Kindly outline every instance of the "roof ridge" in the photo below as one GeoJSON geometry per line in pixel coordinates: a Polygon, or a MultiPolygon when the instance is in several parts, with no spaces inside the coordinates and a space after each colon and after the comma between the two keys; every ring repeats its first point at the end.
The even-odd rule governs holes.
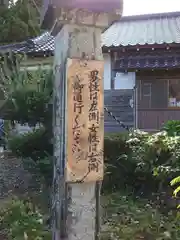
{"type": "Polygon", "coordinates": [[[180,17],[180,11],[175,11],[177,12],[170,12],[158,13],[142,14],[137,15],[123,16],[121,18],[119,21],[119,22],[126,21],[134,21],[138,20],[136,21],[143,20],[148,20],[154,18],[152,19],[161,18],[167,18],[176,17],[180,17]]]}

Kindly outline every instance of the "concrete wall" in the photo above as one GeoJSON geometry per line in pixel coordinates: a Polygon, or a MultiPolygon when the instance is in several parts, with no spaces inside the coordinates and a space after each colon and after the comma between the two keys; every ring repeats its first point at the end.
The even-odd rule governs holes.
{"type": "Polygon", "coordinates": [[[103,55],[104,57],[104,89],[106,90],[111,89],[111,61],[110,54],[109,55],[108,53],[103,55]]]}

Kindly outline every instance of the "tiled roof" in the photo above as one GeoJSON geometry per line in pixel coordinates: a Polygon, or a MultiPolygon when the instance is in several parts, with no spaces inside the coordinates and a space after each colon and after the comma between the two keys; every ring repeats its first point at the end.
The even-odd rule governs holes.
{"type": "Polygon", "coordinates": [[[103,46],[110,47],[127,46],[131,46],[151,44],[161,44],[165,43],[167,44],[176,43],[180,43],[180,12],[174,12],[172,13],[154,14],[146,15],[132,16],[122,17],[120,21],[115,23],[111,26],[103,33],[102,38],[103,46]]]}
{"type": "MultiPolygon", "coordinates": [[[[107,30],[102,34],[102,40],[103,46],[109,47],[114,46],[130,46],[150,44],[175,43],[180,43],[180,12],[176,12],[174,13],[170,13],[147,15],[124,17],[120,21],[115,23],[107,30]]],[[[170,51],[166,53],[168,54],[160,53],[155,50],[151,56],[147,53],[142,55],[140,52],[131,56],[126,56],[125,54],[116,61],[115,68],[123,70],[131,69],[166,68],[175,68],[180,67],[180,53],[177,53],[170,51]]],[[[7,52],[10,50],[17,53],[43,54],[48,53],[53,54],[54,50],[54,38],[49,32],[45,32],[40,36],[20,43],[2,46],[0,46],[0,53],[7,52]]]]}
{"type": "Polygon", "coordinates": [[[37,37],[20,43],[14,44],[5,45],[0,46],[0,51],[1,53],[11,51],[17,53],[35,53],[52,52],[53,54],[54,48],[54,38],[49,32],[45,32],[40,36],[37,37]]]}
{"type": "Polygon", "coordinates": [[[54,43],[55,39],[54,36],[50,35],[50,33],[48,32],[46,32],[40,36],[35,38],[31,40],[33,44],[33,48],[29,50],[27,50],[32,52],[34,51],[37,52],[54,51],[54,43]]]}

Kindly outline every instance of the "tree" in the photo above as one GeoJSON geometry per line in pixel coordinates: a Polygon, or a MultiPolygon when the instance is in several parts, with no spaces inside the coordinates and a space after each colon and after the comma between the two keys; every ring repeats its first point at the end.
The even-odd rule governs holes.
{"type": "Polygon", "coordinates": [[[8,8],[7,8],[3,6],[0,7],[0,42],[1,44],[6,43],[18,42],[26,40],[31,37],[37,36],[40,32],[39,19],[39,14],[38,5],[36,5],[34,1],[26,0],[19,0],[15,3],[10,3],[10,7],[8,8]]]}

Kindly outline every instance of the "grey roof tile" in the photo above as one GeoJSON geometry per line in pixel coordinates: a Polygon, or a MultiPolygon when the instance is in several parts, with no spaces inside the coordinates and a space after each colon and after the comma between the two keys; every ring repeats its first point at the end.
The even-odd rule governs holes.
{"type": "Polygon", "coordinates": [[[106,30],[102,35],[102,45],[107,47],[130,46],[142,45],[151,44],[160,44],[167,43],[165,44],[176,43],[180,43],[180,11],[175,13],[170,13],[135,16],[133,17],[123,17],[120,21],[115,23],[106,30]]]}
{"type": "Polygon", "coordinates": [[[11,51],[17,53],[36,53],[45,52],[49,51],[53,53],[54,49],[54,37],[48,32],[46,32],[36,38],[30,39],[21,43],[5,45],[4,46],[0,46],[0,51],[1,53],[11,51]]]}

